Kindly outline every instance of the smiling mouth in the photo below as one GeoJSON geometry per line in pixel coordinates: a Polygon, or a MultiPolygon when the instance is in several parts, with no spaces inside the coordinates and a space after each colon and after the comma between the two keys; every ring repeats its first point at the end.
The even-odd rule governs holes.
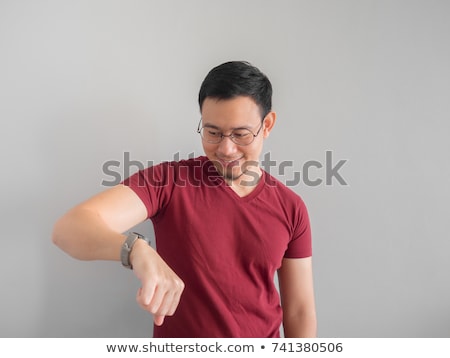
{"type": "Polygon", "coordinates": [[[231,166],[235,166],[239,164],[239,161],[244,157],[239,157],[234,159],[228,160],[220,158],[218,158],[218,160],[223,166],[227,167],[231,166]]]}

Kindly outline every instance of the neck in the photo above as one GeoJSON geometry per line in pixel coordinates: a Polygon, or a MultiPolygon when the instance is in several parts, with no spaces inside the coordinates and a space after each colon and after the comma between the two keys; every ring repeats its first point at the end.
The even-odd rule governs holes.
{"type": "Polygon", "coordinates": [[[238,177],[231,179],[225,178],[226,183],[241,197],[245,196],[251,193],[257,186],[260,180],[262,175],[262,170],[258,167],[253,167],[250,169],[245,171],[238,177]]]}

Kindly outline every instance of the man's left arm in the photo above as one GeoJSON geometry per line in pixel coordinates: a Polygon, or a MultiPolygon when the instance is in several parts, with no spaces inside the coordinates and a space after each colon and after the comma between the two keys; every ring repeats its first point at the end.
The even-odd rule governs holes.
{"type": "Polygon", "coordinates": [[[287,258],[283,259],[282,265],[278,272],[278,276],[280,289],[281,303],[283,311],[283,319],[284,333],[286,338],[306,337],[317,337],[317,325],[313,284],[312,261],[311,257],[306,258],[287,258]]]}

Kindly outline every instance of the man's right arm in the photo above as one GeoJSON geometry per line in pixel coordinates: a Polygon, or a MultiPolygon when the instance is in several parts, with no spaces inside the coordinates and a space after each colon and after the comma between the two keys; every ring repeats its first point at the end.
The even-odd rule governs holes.
{"type": "MultiPolygon", "coordinates": [[[[147,219],[147,209],[141,200],[133,190],[123,185],[119,185],[94,196],[71,209],[56,222],[52,235],[52,241],[60,248],[73,257],[82,260],[109,260],[120,261],[120,250],[127,236],[122,233],[147,219]]],[[[174,273],[154,250],[142,240],[138,240],[131,251],[130,260],[135,274],[142,283],[137,295],[137,301],[142,308],[155,315],[155,324],[159,325],[163,323],[164,316],[173,314],[178,304],[184,285],[180,278],[174,273]]]]}
{"type": "Polygon", "coordinates": [[[126,237],[122,233],[146,219],[147,213],[145,206],[135,192],[125,185],[119,185],[96,195],[72,208],[55,223],[52,239],[57,246],[73,257],[82,260],[119,260],[121,247],[126,237]]]}

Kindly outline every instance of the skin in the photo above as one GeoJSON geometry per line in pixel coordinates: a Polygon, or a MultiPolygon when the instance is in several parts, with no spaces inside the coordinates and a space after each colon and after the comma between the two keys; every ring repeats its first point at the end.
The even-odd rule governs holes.
{"type": "MultiPolygon", "coordinates": [[[[144,221],[148,216],[145,206],[132,189],[122,185],[118,185],[94,196],[74,207],[59,219],[55,224],[52,236],[53,242],[64,251],[73,257],[82,260],[112,260],[119,261],[121,247],[126,237],[122,233],[144,221]]],[[[136,295],[136,299],[141,308],[153,314],[155,325],[163,325],[164,317],[173,315],[181,298],[185,286],[183,282],[164,261],[155,250],[142,240],[138,240],[131,251],[130,260],[136,277],[140,280],[141,286],[136,295]]],[[[286,337],[316,337],[316,318],[314,302],[312,266],[311,257],[303,259],[284,259],[278,272],[282,307],[284,315],[283,324],[286,337]]],[[[249,146],[238,146],[226,137],[218,144],[212,144],[202,141],[205,154],[213,163],[232,189],[240,196],[246,196],[258,185],[254,178],[262,176],[258,163],[263,146],[264,139],[268,137],[276,121],[276,113],[271,111],[263,119],[261,131],[249,146]],[[247,184],[253,180],[252,185],[247,184]]],[[[249,128],[255,135],[261,124],[261,112],[257,104],[250,97],[238,97],[230,100],[219,100],[212,98],[206,98],[202,107],[202,125],[215,127],[227,136],[234,128],[249,128]]]]}
{"type": "MultiPolygon", "coordinates": [[[[261,130],[250,145],[244,146],[237,145],[228,137],[224,137],[220,143],[214,144],[202,141],[203,147],[205,154],[214,164],[217,170],[225,179],[232,189],[236,191],[240,196],[248,195],[255,187],[257,183],[253,180],[255,175],[261,177],[261,170],[258,165],[259,159],[263,146],[264,139],[268,137],[275,123],[276,117],[275,112],[271,112],[264,118],[261,130]],[[254,185],[244,185],[245,182],[254,182],[254,185]]],[[[212,98],[206,98],[202,107],[202,126],[209,127],[219,130],[225,135],[229,135],[233,129],[242,128],[249,129],[252,133],[256,134],[261,125],[261,112],[259,107],[250,97],[239,97],[229,100],[219,100],[212,98]]]]}

